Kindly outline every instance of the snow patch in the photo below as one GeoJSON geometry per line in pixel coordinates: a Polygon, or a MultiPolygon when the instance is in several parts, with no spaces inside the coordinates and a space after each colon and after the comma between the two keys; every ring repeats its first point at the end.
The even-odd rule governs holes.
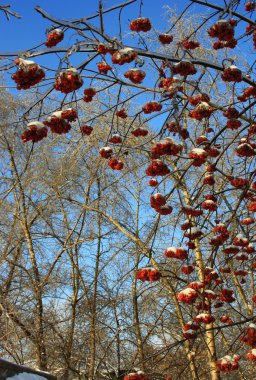
{"type": "Polygon", "coordinates": [[[46,378],[35,374],[23,372],[22,373],[15,375],[11,377],[8,377],[7,380],[47,380],[46,378]]]}

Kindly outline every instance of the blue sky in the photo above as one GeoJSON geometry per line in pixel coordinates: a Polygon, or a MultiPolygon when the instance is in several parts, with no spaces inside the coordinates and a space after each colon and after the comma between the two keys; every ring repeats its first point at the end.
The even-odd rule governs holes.
{"type": "MultiPolygon", "coordinates": [[[[4,14],[0,13],[0,34],[5,38],[1,38],[0,51],[25,50],[45,40],[45,31],[52,25],[49,21],[45,19],[34,10],[35,6],[39,5],[51,14],[60,18],[66,19],[73,18],[79,18],[94,14],[98,7],[98,0],[73,0],[73,2],[69,0],[57,0],[53,1],[45,0],[10,0],[2,3],[10,3],[13,10],[19,13],[23,18],[19,20],[13,18],[8,22],[5,17],[4,14]]],[[[164,31],[164,25],[163,18],[165,11],[163,6],[167,4],[180,12],[190,1],[186,0],[179,1],[175,0],[143,0],[143,7],[142,15],[150,18],[157,29],[164,31]]],[[[140,0],[137,0],[137,2],[129,6],[124,10],[122,16],[124,21],[124,28],[128,29],[129,19],[138,17],[139,13],[140,0]]],[[[116,30],[117,22],[113,22],[113,15],[106,16],[106,28],[108,33],[113,35],[116,30]]],[[[120,3],[126,0],[103,0],[103,7],[107,8],[120,3]]],[[[205,7],[196,4],[190,9],[194,13],[202,13],[206,11],[205,7]]],[[[223,0],[214,0],[213,4],[223,5],[223,0]]]]}
{"type": "MultiPolygon", "coordinates": [[[[8,23],[4,15],[0,13],[0,33],[6,37],[1,40],[1,51],[10,51],[19,49],[25,49],[44,41],[45,35],[45,30],[51,26],[51,23],[45,19],[34,10],[35,6],[39,5],[49,13],[57,17],[65,19],[74,18],[79,18],[94,14],[97,10],[98,4],[98,0],[75,0],[72,2],[68,0],[57,0],[53,1],[45,0],[13,0],[9,2],[13,10],[19,13],[23,18],[19,20],[13,18],[8,23]]],[[[156,3],[151,0],[144,0],[143,15],[154,18],[154,22],[160,29],[162,22],[159,13],[160,7],[169,2],[165,0],[160,0],[156,3]],[[157,9],[157,18],[155,16],[157,9]]],[[[131,18],[138,16],[139,8],[139,2],[128,6],[123,16],[127,19],[131,14],[131,18]]],[[[123,2],[121,0],[103,0],[104,9],[123,2]]],[[[109,34],[116,25],[113,21],[113,17],[109,16],[107,19],[107,27],[109,34]]],[[[178,2],[172,4],[177,6],[178,2]]],[[[161,13],[164,14],[164,8],[161,13]]]]}

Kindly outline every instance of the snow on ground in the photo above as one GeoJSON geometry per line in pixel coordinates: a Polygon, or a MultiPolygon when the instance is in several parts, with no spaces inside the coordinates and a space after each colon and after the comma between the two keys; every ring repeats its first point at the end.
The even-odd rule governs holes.
{"type": "Polygon", "coordinates": [[[11,377],[9,377],[5,380],[47,380],[46,378],[38,375],[24,372],[20,373],[11,377]]]}

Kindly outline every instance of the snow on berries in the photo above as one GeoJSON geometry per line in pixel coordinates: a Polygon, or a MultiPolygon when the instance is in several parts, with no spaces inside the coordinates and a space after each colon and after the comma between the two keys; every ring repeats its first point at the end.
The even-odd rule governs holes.
{"type": "MultiPolygon", "coordinates": [[[[191,216],[197,217],[201,215],[203,215],[203,211],[201,210],[197,210],[191,206],[187,205],[181,208],[181,212],[186,215],[191,216]]],[[[189,221],[189,223],[187,223],[187,228],[183,228],[186,229],[190,227],[192,227],[192,225],[189,221]]]]}
{"type": "Polygon", "coordinates": [[[122,170],[124,166],[123,162],[119,160],[115,157],[111,158],[108,162],[108,165],[111,169],[116,170],[122,170]]]}
{"type": "Polygon", "coordinates": [[[219,295],[219,298],[221,302],[231,303],[235,301],[235,299],[233,295],[233,290],[224,288],[222,289],[221,290],[221,291],[219,295]]]}
{"type": "Polygon", "coordinates": [[[25,143],[29,141],[31,141],[34,143],[38,142],[47,137],[47,128],[43,123],[38,121],[34,121],[27,124],[27,128],[21,136],[23,143],[25,143]]]}
{"type": "Polygon", "coordinates": [[[252,142],[245,140],[247,139],[242,139],[238,145],[238,146],[239,147],[235,148],[235,152],[238,157],[252,157],[256,155],[256,144],[252,142]]]}
{"type": "Polygon", "coordinates": [[[193,148],[189,154],[189,158],[193,159],[192,164],[194,166],[200,166],[205,163],[208,155],[206,151],[204,149],[200,148],[193,148]]]}
{"type": "Polygon", "coordinates": [[[154,178],[153,178],[151,179],[150,179],[148,183],[149,183],[149,186],[154,187],[158,185],[158,180],[154,178]]]}
{"type": "Polygon", "coordinates": [[[256,222],[255,221],[254,218],[250,217],[247,218],[241,220],[241,222],[242,225],[247,225],[247,226],[252,224],[256,222]]]}
{"type": "Polygon", "coordinates": [[[165,251],[164,253],[165,257],[170,258],[174,258],[179,260],[183,260],[187,258],[188,257],[188,253],[187,249],[186,249],[182,247],[168,247],[165,251]]]}
{"type": "Polygon", "coordinates": [[[127,374],[124,376],[124,380],[149,380],[149,377],[142,371],[138,371],[134,372],[127,374]]]}
{"type": "Polygon", "coordinates": [[[197,334],[196,331],[199,330],[200,326],[196,323],[192,321],[190,321],[183,325],[182,331],[183,329],[183,337],[186,339],[192,339],[196,338],[197,334]]]}
{"type": "Polygon", "coordinates": [[[173,36],[169,34],[161,34],[158,36],[158,40],[159,40],[161,44],[165,45],[166,44],[170,44],[173,40],[173,36]]]}
{"type": "Polygon", "coordinates": [[[216,365],[217,368],[219,372],[221,372],[228,373],[238,369],[239,368],[239,364],[238,362],[240,358],[238,355],[229,356],[231,355],[227,355],[217,360],[216,365]]]}
{"type": "Polygon", "coordinates": [[[143,108],[142,109],[145,114],[149,114],[153,112],[156,112],[161,111],[162,107],[162,104],[158,102],[154,101],[152,101],[147,103],[143,106],[143,108]]]}
{"type": "Polygon", "coordinates": [[[131,48],[126,48],[118,50],[112,55],[112,63],[115,64],[122,65],[126,63],[130,63],[136,59],[137,57],[137,53],[131,48]]]}
{"type": "Polygon", "coordinates": [[[25,90],[39,83],[45,77],[45,73],[41,67],[36,63],[33,61],[29,60],[25,60],[21,58],[19,58],[15,60],[15,64],[19,66],[16,72],[12,75],[12,79],[14,80],[17,85],[17,90],[25,89],[25,90]]]}
{"type": "Polygon", "coordinates": [[[136,137],[143,137],[147,136],[149,132],[148,131],[147,129],[142,127],[139,127],[135,129],[136,130],[131,131],[131,134],[136,137]]]}
{"type": "Polygon", "coordinates": [[[197,106],[200,102],[204,102],[208,103],[210,100],[209,96],[207,94],[203,93],[202,94],[194,95],[190,97],[188,97],[188,99],[189,103],[193,106],[197,106]]]}
{"type": "Polygon", "coordinates": [[[251,346],[252,348],[256,348],[256,326],[254,323],[250,323],[249,326],[244,329],[242,337],[239,339],[247,345],[251,346]]]}
{"type": "Polygon", "coordinates": [[[66,94],[74,91],[79,89],[83,84],[83,81],[79,72],[74,68],[69,68],[57,74],[55,81],[54,88],[58,91],[62,92],[66,94]]]}
{"type": "Polygon", "coordinates": [[[172,78],[168,77],[161,80],[158,85],[159,88],[163,89],[164,96],[165,96],[171,99],[178,91],[182,91],[182,81],[177,77],[173,76],[172,78]]]}
{"type": "Polygon", "coordinates": [[[183,60],[179,62],[174,64],[172,70],[174,75],[178,74],[182,76],[184,76],[193,75],[197,73],[197,71],[195,67],[192,62],[185,60],[183,60]]]}
{"type": "Polygon", "coordinates": [[[148,32],[151,28],[151,24],[149,19],[147,18],[139,18],[132,20],[130,24],[130,30],[138,32],[148,32]]]}
{"type": "Polygon", "coordinates": [[[233,241],[233,244],[236,246],[245,247],[249,244],[249,240],[242,234],[238,234],[234,237],[233,241]]]}
{"type": "Polygon", "coordinates": [[[161,215],[168,215],[172,213],[173,209],[171,205],[166,203],[166,197],[159,193],[155,193],[157,194],[152,195],[150,199],[150,204],[153,209],[161,215]]]}
{"type": "Polygon", "coordinates": [[[225,316],[220,317],[220,321],[223,323],[231,325],[233,324],[233,320],[227,315],[223,315],[225,316]]]}
{"type": "Polygon", "coordinates": [[[228,66],[230,67],[224,69],[223,73],[221,75],[222,80],[226,82],[241,82],[242,80],[242,74],[241,70],[236,67],[235,65],[228,66]]]}
{"type": "Polygon", "coordinates": [[[177,294],[177,299],[181,302],[185,304],[186,304],[190,305],[194,303],[198,296],[198,294],[196,290],[190,288],[186,288],[177,294]]]}
{"type": "Polygon", "coordinates": [[[97,47],[97,52],[103,55],[106,55],[107,53],[111,53],[113,48],[112,49],[112,45],[108,43],[99,43],[97,47]]]}
{"type": "Polygon", "coordinates": [[[185,231],[184,236],[192,240],[194,240],[201,237],[203,234],[200,228],[196,227],[193,227],[189,228],[189,229],[185,231]]]}
{"type": "Polygon", "coordinates": [[[215,321],[215,318],[211,315],[206,313],[203,313],[199,314],[193,318],[194,322],[199,323],[209,324],[215,321]]]}
{"type": "Polygon", "coordinates": [[[51,47],[55,46],[63,40],[64,36],[64,34],[62,30],[60,29],[55,29],[51,31],[50,31],[47,36],[47,41],[45,43],[46,46],[50,48],[51,47]]]}
{"type": "Polygon", "coordinates": [[[208,210],[212,212],[217,210],[217,204],[212,200],[208,199],[203,202],[202,203],[202,207],[204,210],[208,210]]]}
{"type": "Polygon", "coordinates": [[[101,148],[99,152],[102,158],[106,158],[107,159],[111,157],[113,153],[113,152],[112,148],[107,146],[108,147],[105,147],[101,148]]]}
{"type": "Polygon", "coordinates": [[[256,362],[256,349],[254,349],[250,350],[246,355],[246,358],[251,361],[256,362]]]}
{"type": "Polygon", "coordinates": [[[64,111],[57,111],[53,113],[44,121],[44,124],[51,129],[52,133],[60,134],[64,134],[68,133],[71,129],[71,126],[69,122],[62,117],[62,112],[64,111]]]}
{"type": "Polygon", "coordinates": [[[203,182],[204,185],[213,186],[215,183],[214,175],[211,173],[205,173],[204,177],[203,182]]]}
{"type": "Polygon", "coordinates": [[[188,116],[199,121],[200,121],[205,118],[205,119],[209,118],[214,110],[207,102],[199,102],[195,109],[189,112],[188,116]]]}
{"type": "Polygon", "coordinates": [[[234,27],[236,26],[237,22],[234,20],[218,20],[208,31],[208,35],[212,38],[217,38],[221,41],[229,41],[233,39],[234,37],[234,32],[235,34],[234,27]]]}
{"type": "Polygon", "coordinates": [[[118,144],[122,143],[122,138],[119,134],[115,133],[117,134],[113,134],[111,138],[109,140],[110,143],[114,144],[118,144]]]}
{"type": "Polygon", "coordinates": [[[70,122],[76,121],[78,117],[77,111],[75,109],[69,108],[67,109],[62,111],[61,113],[61,117],[64,119],[68,120],[70,122]]]}
{"type": "Polygon", "coordinates": [[[134,68],[136,69],[131,69],[127,71],[124,73],[124,77],[129,79],[132,83],[137,84],[143,83],[142,82],[146,75],[145,71],[138,69],[134,68]]]}
{"type": "Polygon", "coordinates": [[[169,156],[175,156],[179,154],[182,150],[182,145],[175,142],[172,138],[168,137],[159,142],[151,148],[151,155],[152,159],[157,159],[161,157],[166,155],[169,156]]]}

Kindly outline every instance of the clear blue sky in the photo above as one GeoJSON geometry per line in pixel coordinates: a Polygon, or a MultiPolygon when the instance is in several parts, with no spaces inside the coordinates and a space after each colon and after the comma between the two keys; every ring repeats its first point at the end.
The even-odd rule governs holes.
{"type": "MultiPolygon", "coordinates": [[[[6,37],[1,38],[0,51],[24,50],[45,40],[45,30],[51,26],[51,23],[35,12],[34,7],[38,5],[54,16],[65,19],[74,18],[81,18],[93,14],[97,11],[98,4],[98,0],[57,0],[53,1],[45,0],[10,0],[2,3],[10,3],[13,10],[17,12],[22,16],[21,21],[13,18],[8,23],[3,13],[0,13],[0,31],[1,35],[6,37]]],[[[157,28],[161,28],[161,24],[164,24],[162,17],[164,14],[164,8],[159,15],[159,11],[167,2],[171,6],[177,7],[178,1],[154,0],[144,0],[143,11],[143,15],[153,18],[157,28]]],[[[138,17],[139,9],[139,1],[127,7],[123,15],[128,27],[128,18],[138,17]]],[[[103,0],[104,8],[107,8],[117,4],[122,3],[122,0],[103,0]]],[[[107,27],[109,34],[116,25],[109,16],[107,19],[107,27]]]]}
{"type": "MultiPolygon", "coordinates": [[[[22,16],[21,21],[13,18],[8,22],[3,13],[0,13],[0,30],[1,36],[0,51],[25,50],[45,40],[45,30],[50,27],[51,23],[35,12],[34,7],[38,5],[54,16],[65,19],[74,18],[80,18],[96,13],[98,6],[98,0],[40,0],[0,0],[0,4],[11,4],[13,10],[17,12],[22,16]]],[[[164,26],[163,17],[165,12],[164,5],[172,7],[179,11],[183,9],[189,2],[188,0],[143,0],[143,8],[142,15],[146,17],[150,17],[155,27],[160,30],[164,31],[164,26]]],[[[128,6],[123,13],[123,19],[125,22],[124,28],[128,29],[129,20],[138,16],[139,10],[140,0],[138,0],[136,3],[128,6]]],[[[117,26],[117,22],[113,22],[113,16],[106,17],[107,32],[113,35],[117,26]]],[[[125,0],[103,0],[103,7],[107,8],[120,3],[125,2],[125,0]]],[[[205,7],[194,5],[190,10],[194,13],[202,13],[206,11],[205,7]]],[[[214,0],[213,3],[223,5],[223,0],[214,0]]],[[[64,44],[67,44],[67,39],[64,44]]]]}

